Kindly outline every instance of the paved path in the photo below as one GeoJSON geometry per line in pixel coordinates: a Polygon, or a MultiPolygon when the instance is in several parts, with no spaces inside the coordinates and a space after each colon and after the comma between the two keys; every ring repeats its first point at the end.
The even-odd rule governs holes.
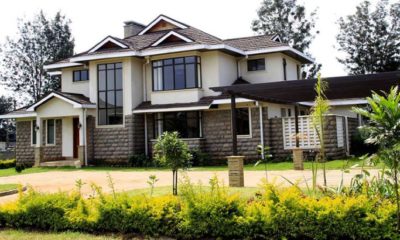
{"type": "MultiPolygon", "coordinates": [[[[85,184],[82,189],[83,194],[88,194],[92,193],[89,183],[94,183],[102,187],[104,191],[109,192],[107,171],[90,171],[78,170],[76,171],[53,171],[42,173],[27,174],[4,177],[0,177],[0,184],[11,183],[19,183],[25,185],[30,185],[39,191],[46,192],[69,191],[75,188],[77,180],[81,179],[85,184]]],[[[148,188],[147,180],[150,175],[156,175],[159,180],[156,184],[156,187],[165,186],[170,186],[172,182],[172,173],[168,171],[145,171],[141,172],[115,171],[110,171],[109,173],[115,184],[116,191],[125,191],[144,188],[148,188]]],[[[287,170],[285,171],[268,171],[268,181],[273,181],[277,184],[286,185],[290,185],[283,177],[288,179],[293,182],[297,182],[301,186],[306,187],[306,182],[311,186],[312,175],[310,170],[301,171],[287,170]]],[[[214,172],[208,171],[187,171],[189,172],[179,174],[180,180],[185,173],[193,183],[202,182],[205,186],[214,174],[227,185],[228,183],[228,171],[218,171],[214,172]]],[[[265,176],[265,171],[245,171],[245,186],[250,187],[257,187],[265,176]]],[[[330,186],[338,185],[342,178],[342,171],[338,170],[327,170],[327,181],[330,186]]],[[[343,179],[345,184],[349,184],[350,180],[355,174],[360,173],[360,170],[352,170],[348,173],[343,174],[343,179]]],[[[17,194],[0,198],[0,203],[17,199],[17,194]]],[[[322,175],[322,171],[319,171],[318,177],[318,181],[321,185],[323,181],[322,175]]],[[[378,170],[370,170],[371,175],[377,175],[378,170]]]]}

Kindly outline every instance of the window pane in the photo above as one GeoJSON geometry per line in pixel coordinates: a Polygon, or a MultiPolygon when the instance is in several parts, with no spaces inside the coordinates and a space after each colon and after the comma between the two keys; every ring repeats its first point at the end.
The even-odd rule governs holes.
{"type": "Polygon", "coordinates": [[[55,123],[54,119],[50,119],[48,120],[47,121],[47,144],[54,144],[55,142],[54,136],[55,130],[55,123]]]}
{"type": "Polygon", "coordinates": [[[185,62],[188,63],[195,63],[196,61],[196,57],[192,56],[193,57],[185,57],[185,62]]]}
{"type": "Polygon", "coordinates": [[[81,81],[88,80],[89,80],[88,71],[89,70],[82,70],[81,73],[81,81]]]}
{"type": "Polygon", "coordinates": [[[114,88],[118,89],[120,89],[124,88],[122,86],[122,69],[117,69],[116,72],[116,77],[115,75],[116,79],[116,87],[114,88]]]}
{"type": "Polygon", "coordinates": [[[257,62],[257,70],[265,70],[265,60],[263,57],[262,59],[258,59],[256,60],[257,62]]]}
{"type": "Polygon", "coordinates": [[[81,80],[80,75],[80,71],[74,71],[73,74],[73,81],[80,81],[81,80]]]}
{"type": "Polygon", "coordinates": [[[108,116],[109,124],[113,125],[118,124],[122,124],[123,118],[122,108],[117,108],[115,110],[117,111],[113,112],[108,112],[108,116]]]}
{"type": "Polygon", "coordinates": [[[259,59],[255,59],[249,60],[247,61],[248,71],[254,71],[261,70],[265,70],[265,59],[263,58],[259,59]]]}
{"type": "Polygon", "coordinates": [[[101,70],[105,70],[106,69],[106,65],[104,64],[100,64],[102,65],[98,65],[98,69],[101,70]]]}
{"type": "Polygon", "coordinates": [[[106,101],[106,92],[99,92],[99,99],[98,104],[99,102],[99,108],[106,108],[106,103],[105,105],[106,101]]]}
{"type": "Polygon", "coordinates": [[[99,89],[97,90],[102,91],[106,90],[106,75],[105,73],[107,72],[103,71],[99,71],[98,76],[98,83],[99,87],[98,85],[99,89]]]}
{"type": "Polygon", "coordinates": [[[107,108],[114,108],[115,106],[115,92],[113,91],[108,91],[107,94],[107,108]]]}
{"type": "Polygon", "coordinates": [[[107,70],[107,90],[113,90],[114,88],[114,70],[107,70]]]}
{"type": "Polygon", "coordinates": [[[184,89],[185,87],[185,72],[184,65],[175,65],[175,89],[184,89]]]}
{"type": "Polygon", "coordinates": [[[175,58],[174,61],[175,64],[183,64],[184,62],[184,58],[175,58]]]}
{"type": "Polygon", "coordinates": [[[250,130],[249,113],[249,109],[247,108],[239,108],[241,109],[237,109],[237,134],[240,135],[248,135],[250,134],[250,130]]]}
{"type": "Polygon", "coordinates": [[[165,66],[164,69],[164,90],[170,90],[174,89],[174,81],[173,70],[173,66],[165,66]]]}
{"type": "Polygon", "coordinates": [[[122,68],[122,63],[116,63],[115,66],[115,68],[122,68]]]}
{"type": "Polygon", "coordinates": [[[187,137],[190,138],[195,138],[199,137],[200,130],[199,129],[199,120],[197,116],[194,118],[189,118],[189,116],[188,115],[187,126],[187,137]]]}
{"type": "Polygon", "coordinates": [[[154,61],[153,63],[153,67],[163,66],[162,65],[162,61],[154,61]]]}
{"type": "Polygon", "coordinates": [[[196,73],[195,64],[187,64],[186,67],[186,88],[192,88],[196,87],[196,73]]]}
{"type": "Polygon", "coordinates": [[[114,69],[114,64],[107,64],[107,69],[114,69]]]}
{"type": "Polygon", "coordinates": [[[160,68],[154,68],[153,72],[154,86],[154,90],[163,90],[163,86],[162,81],[163,80],[162,75],[162,68],[158,67],[160,68]]]}
{"type": "Polygon", "coordinates": [[[116,106],[118,107],[122,107],[123,105],[123,92],[121,91],[116,91],[116,106]]]}
{"type": "Polygon", "coordinates": [[[32,144],[36,144],[37,143],[36,140],[36,128],[35,130],[37,123],[36,125],[36,120],[33,120],[32,123],[32,130],[31,128],[32,136],[31,134],[32,138],[32,144]]]}
{"type": "Polygon", "coordinates": [[[173,63],[173,59],[165,59],[164,61],[163,59],[163,64],[166,65],[172,65],[173,63]]]}
{"type": "Polygon", "coordinates": [[[107,124],[107,120],[106,111],[105,109],[103,110],[99,110],[98,112],[99,116],[99,120],[98,124],[101,125],[105,125],[107,124]]]}

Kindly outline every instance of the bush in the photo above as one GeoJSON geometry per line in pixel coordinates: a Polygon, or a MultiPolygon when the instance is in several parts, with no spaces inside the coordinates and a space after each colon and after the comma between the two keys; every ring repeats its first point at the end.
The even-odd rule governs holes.
{"type": "Polygon", "coordinates": [[[149,157],[144,154],[138,154],[134,155],[129,158],[129,166],[132,167],[159,167],[159,164],[153,159],[149,157]]]}
{"type": "Polygon", "coordinates": [[[353,136],[351,138],[350,147],[352,155],[361,156],[365,154],[372,154],[377,152],[378,148],[376,145],[370,144],[366,144],[365,141],[367,138],[366,133],[365,135],[364,130],[360,129],[357,129],[357,130],[353,136]]]}
{"type": "Polygon", "coordinates": [[[209,154],[206,153],[201,151],[200,149],[193,149],[189,151],[192,156],[192,163],[191,165],[195,167],[198,166],[209,166],[213,164],[213,163],[209,154]]]}
{"type": "Polygon", "coordinates": [[[0,160],[0,169],[3,169],[12,168],[16,166],[16,161],[15,159],[12,159],[8,160],[0,160]]]}
{"type": "Polygon", "coordinates": [[[98,187],[94,187],[96,193],[90,198],[83,198],[78,192],[66,193],[41,194],[29,189],[17,202],[0,206],[0,227],[19,228],[26,228],[40,230],[69,230],[100,233],[106,232],[123,233],[135,233],[147,236],[170,236],[175,238],[188,239],[216,238],[227,239],[398,239],[399,236],[395,229],[396,221],[396,208],[394,203],[387,199],[372,197],[362,194],[354,196],[333,196],[312,197],[305,195],[296,187],[279,189],[271,185],[265,185],[258,194],[249,199],[243,198],[236,194],[229,194],[228,189],[220,185],[216,180],[212,178],[210,190],[196,187],[187,182],[183,184],[180,196],[164,196],[160,197],[140,196],[130,197],[124,194],[110,195],[104,195],[98,187]]]}

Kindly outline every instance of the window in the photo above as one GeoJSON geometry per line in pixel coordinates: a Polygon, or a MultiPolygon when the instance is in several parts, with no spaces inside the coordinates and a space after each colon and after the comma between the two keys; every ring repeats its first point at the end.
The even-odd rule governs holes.
{"type": "Polygon", "coordinates": [[[281,108],[281,117],[287,117],[286,110],[285,108],[281,108]]]}
{"type": "Polygon", "coordinates": [[[117,125],[123,123],[123,92],[122,88],[123,83],[122,74],[122,63],[113,63],[111,64],[102,64],[98,65],[98,125],[117,125]]]}
{"type": "Polygon", "coordinates": [[[78,71],[73,71],[73,80],[74,82],[85,81],[89,80],[89,71],[87,70],[76,70],[78,71]]]}
{"type": "Polygon", "coordinates": [[[236,119],[237,135],[250,135],[250,116],[251,112],[249,108],[240,108],[236,109],[236,119]]]}
{"type": "Polygon", "coordinates": [[[160,135],[165,131],[172,132],[176,131],[179,132],[181,138],[197,138],[201,137],[201,113],[196,111],[190,112],[175,112],[161,113],[157,114],[154,123],[154,137],[156,138],[160,135]]]}
{"type": "Polygon", "coordinates": [[[175,58],[154,61],[152,62],[153,74],[153,91],[173,90],[184,89],[196,88],[200,87],[200,57],[192,56],[187,57],[175,58]]]}
{"type": "Polygon", "coordinates": [[[55,144],[55,135],[56,131],[55,126],[55,120],[53,119],[50,119],[46,120],[46,144],[51,145],[55,144]]]}
{"type": "Polygon", "coordinates": [[[265,70],[265,58],[260,58],[262,59],[252,59],[247,61],[247,67],[248,71],[254,71],[265,70]]]}
{"type": "Polygon", "coordinates": [[[37,140],[36,133],[36,120],[33,120],[31,123],[31,137],[32,137],[31,141],[32,145],[36,145],[37,141],[35,140],[37,140]]]}

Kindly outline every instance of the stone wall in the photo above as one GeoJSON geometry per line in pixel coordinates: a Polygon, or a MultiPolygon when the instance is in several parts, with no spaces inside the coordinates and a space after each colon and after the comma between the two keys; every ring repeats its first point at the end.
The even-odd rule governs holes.
{"type": "Polygon", "coordinates": [[[88,156],[89,164],[99,165],[97,164],[123,165],[127,164],[130,157],[135,154],[140,154],[144,153],[144,122],[143,115],[127,115],[125,118],[125,126],[121,127],[96,127],[96,118],[90,115],[87,120],[88,146],[88,156]]]}
{"type": "Polygon", "coordinates": [[[31,144],[31,121],[18,121],[16,124],[16,155],[17,163],[19,164],[23,164],[27,166],[32,166],[34,163],[34,148],[31,144]]]}
{"type": "Polygon", "coordinates": [[[42,126],[42,137],[43,157],[43,162],[50,161],[62,160],[63,159],[62,154],[62,121],[61,119],[57,119],[55,120],[56,128],[56,134],[55,145],[46,145],[47,128],[45,124],[44,120],[42,126]]]}

